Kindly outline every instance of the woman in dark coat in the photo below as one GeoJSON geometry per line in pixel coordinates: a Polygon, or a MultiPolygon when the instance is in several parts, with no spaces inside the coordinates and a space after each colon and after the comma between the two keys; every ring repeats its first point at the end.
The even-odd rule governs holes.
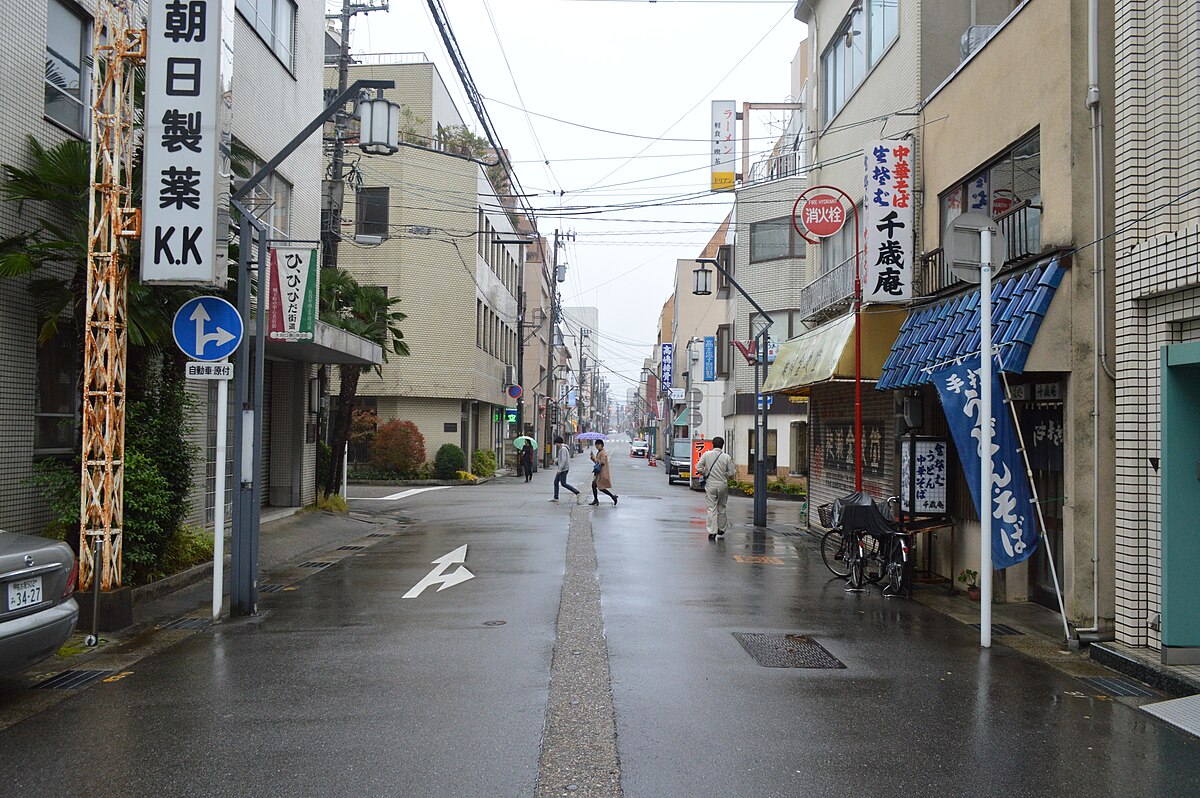
{"type": "Polygon", "coordinates": [[[534,466],[534,448],[532,442],[526,441],[524,448],[521,451],[520,460],[525,476],[525,483],[531,482],[534,466]]]}

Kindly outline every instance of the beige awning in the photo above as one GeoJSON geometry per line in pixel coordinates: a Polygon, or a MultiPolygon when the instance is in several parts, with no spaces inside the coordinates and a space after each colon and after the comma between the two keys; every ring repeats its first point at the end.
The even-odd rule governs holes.
{"type": "MultiPolygon", "coordinates": [[[[824,324],[784,343],[769,368],[762,392],[798,395],[806,394],[812,385],[835,380],[853,380],[855,376],[855,317],[851,313],[824,324]]],[[[861,354],[861,377],[865,380],[878,380],[892,344],[896,339],[906,314],[903,309],[876,305],[863,308],[861,324],[863,338],[861,354]]]]}

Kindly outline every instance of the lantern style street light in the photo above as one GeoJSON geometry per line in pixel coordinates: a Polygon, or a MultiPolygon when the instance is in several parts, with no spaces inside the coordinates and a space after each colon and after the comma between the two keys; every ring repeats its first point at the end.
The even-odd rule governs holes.
{"type": "Polygon", "coordinates": [[[355,115],[360,119],[360,149],[367,154],[384,155],[394,154],[399,148],[398,136],[400,115],[400,105],[383,98],[383,90],[379,89],[376,97],[372,98],[365,91],[359,99],[355,115]]]}
{"type": "Polygon", "coordinates": [[[762,328],[756,335],[755,362],[755,395],[756,399],[753,522],[756,527],[766,527],[766,500],[767,470],[766,451],[767,403],[761,392],[761,387],[765,381],[767,361],[766,356],[772,319],[766,312],[734,279],[717,258],[697,258],[698,268],[693,271],[694,280],[693,291],[695,295],[704,296],[712,294],[712,271],[706,264],[712,264],[738,293],[747,300],[765,322],[762,328]]]}

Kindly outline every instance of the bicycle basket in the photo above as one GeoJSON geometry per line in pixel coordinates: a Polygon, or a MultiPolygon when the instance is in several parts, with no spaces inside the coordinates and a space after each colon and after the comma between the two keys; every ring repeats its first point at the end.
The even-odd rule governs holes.
{"type": "Polygon", "coordinates": [[[820,523],[822,527],[829,528],[833,527],[832,512],[832,505],[827,503],[817,506],[820,523]]]}

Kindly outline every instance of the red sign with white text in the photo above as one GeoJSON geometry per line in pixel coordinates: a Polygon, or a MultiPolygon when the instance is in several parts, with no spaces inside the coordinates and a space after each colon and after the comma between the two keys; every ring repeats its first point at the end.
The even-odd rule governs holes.
{"type": "Polygon", "coordinates": [[[800,217],[803,225],[812,234],[822,238],[834,235],[841,229],[845,221],[845,210],[837,197],[829,194],[815,194],[807,198],[802,208],[800,217]]]}

